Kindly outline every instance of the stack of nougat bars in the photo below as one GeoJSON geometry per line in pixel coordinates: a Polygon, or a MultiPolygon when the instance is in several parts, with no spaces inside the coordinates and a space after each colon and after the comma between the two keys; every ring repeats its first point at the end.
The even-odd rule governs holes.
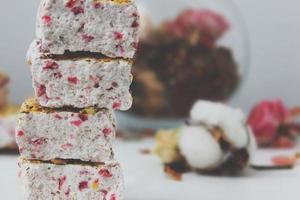
{"type": "Polygon", "coordinates": [[[124,188],[122,172],[119,163],[115,160],[112,148],[116,133],[116,122],[114,114],[114,110],[127,110],[131,107],[132,99],[129,88],[133,78],[131,72],[132,62],[138,43],[139,15],[135,3],[131,0],[41,0],[37,16],[36,31],[36,38],[30,46],[27,56],[27,60],[30,66],[35,97],[26,101],[22,106],[18,120],[16,131],[16,137],[21,156],[19,164],[20,170],[20,176],[24,190],[25,200],[122,200],[124,196],[124,188]]]}

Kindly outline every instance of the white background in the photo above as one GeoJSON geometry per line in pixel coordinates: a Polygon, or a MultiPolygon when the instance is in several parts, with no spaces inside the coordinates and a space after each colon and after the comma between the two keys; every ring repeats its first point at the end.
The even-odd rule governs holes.
{"type": "MultiPolygon", "coordinates": [[[[295,105],[300,104],[300,96],[298,95],[300,82],[299,76],[300,70],[300,15],[299,11],[300,5],[300,0],[234,0],[245,19],[250,35],[252,51],[251,67],[246,82],[243,87],[241,92],[234,101],[234,104],[242,107],[247,110],[255,103],[264,98],[274,98],[281,97],[290,105],[295,105]]],[[[34,37],[34,25],[36,12],[39,0],[7,0],[1,2],[0,6],[1,10],[0,15],[0,67],[12,76],[12,96],[13,100],[19,103],[30,94],[32,93],[30,75],[24,60],[25,54],[29,44],[34,37]]]]}

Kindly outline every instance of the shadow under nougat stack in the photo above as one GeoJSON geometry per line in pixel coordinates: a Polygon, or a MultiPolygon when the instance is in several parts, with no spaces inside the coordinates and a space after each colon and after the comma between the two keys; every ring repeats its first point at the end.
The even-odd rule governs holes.
{"type": "Polygon", "coordinates": [[[129,0],[42,0],[38,12],[36,34],[36,38],[32,43],[28,51],[27,60],[30,66],[35,94],[35,98],[27,100],[22,106],[16,132],[16,136],[21,156],[19,164],[21,171],[21,178],[25,193],[25,199],[30,200],[64,199],[77,200],[95,199],[100,200],[120,200],[124,198],[123,178],[120,166],[115,160],[112,148],[115,137],[116,129],[114,110],[126,110],[131,107],[132,99],[129,89],[132,80],[131,67],[138,40],[139,15],[133,1],[129,0]]]}

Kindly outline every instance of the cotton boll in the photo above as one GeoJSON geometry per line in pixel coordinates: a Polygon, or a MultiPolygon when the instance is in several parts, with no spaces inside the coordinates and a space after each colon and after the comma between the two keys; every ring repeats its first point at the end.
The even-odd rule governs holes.
{"type": "Polygon", "coordinates": [[[234,119],[240,121],[245,121],[245,117],[242,111],[238,109],[234,109],[227,106],[225,104],[219,103],[210,102],[210,101],[201,100],[197,102],[196,102],[191,110],[190,114],[191,120],[196,121],[207,121],[213,124],[215,124],[221,121],[226,120],[228,116],[229,116],[234,119]]]}
{"type": "Polygon", "coordinates": [[[246,147],[249,141],[249,137],[248,132],[246,126],[243,122],[235,120],[236,119],[228,119],[221,122],[220,122],[219,126],[222,128],[225,133],[227,138],[232,144],[235,148],[241,148],[246,147]]]}
{"type": "Polygon", "coordinates": [[[217,126],[223,129],[227,136],[229,141],[231,141],[234,146],[238,148],[241,148],[247,145],[248,139],[248,134],[245,128],[245,117],[241,110],[232,108],[223,104],[206,101],[201,100],[201,101],[196,102],[192,109],[190,113],[191,123],[197,124],[202,123],[206,124],[210,126],[217,126]]]}
{"type": "Polygon", "coordinates": [[[199,101],[193,107],[188,125],[182,128],[179,134],[179,146],[180,152],[190,166],[196,170],[207,173],[220,173],[237,174],[247,167],[253,155],[256,148],[256,143],[251,129],[245,122],[245,117],[241,110],[232,108],[223,104],[206,101],[199,101]]]}
{"type": "Polygon", "coordinates": [[[209,131],[204,128],[199,126],[200,127],[183,127],[180,131],[179,147],[182,155],[184,156],[190,166],[194,168],[201,169],[209,168],[214,167],[221,161],[223,152],[222,151],[219,144],[217,142],[213,137],[209,131]]]}

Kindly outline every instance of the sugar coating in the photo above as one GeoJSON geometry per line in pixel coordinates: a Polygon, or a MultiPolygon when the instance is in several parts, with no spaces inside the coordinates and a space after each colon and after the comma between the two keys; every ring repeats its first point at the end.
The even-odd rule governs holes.
{"type": "Polygon", "coordinates": [[[35,56],[30,58],[33,87],[38,100],[41,105],[46,107],[55,108],[66,106],[71,106],[79,108],[82,108],[91,106],[104,107],[116,110],[128,110],[132,104],[132,97],[129,91],[132,80],[131,67],[132,63],[129,61],[121,59],[95,59],[91,58],[67,60],[41,59],[40,57],[35,56]]]}
{"type": "Polygon", "coordinates": [[[112,147],[115,136],[115,118],[111,111],[107,110],[102,110],[94,114],[85,114],[70,112],[50,112],[52,113],[39,112],[21,113],[19,116],[16,132],[16,138],[19,148],[21,156],[28,159],[35,159],[47,161],[58,158],[63,159],[78,159],[83,161],[100,162],[105,162],[113,160],[113,154],[112,147]]]}
{"type": "Polygon", "coordinates": [[[65,50],[74,51],[83,51],[98,52],[111,57],[118,57],[133,58],[137,47],[138,39],[139,16],[134,2],[130,1],[89,0],[42,0],[39,9],[37,18],[36,33],[37,38],[42,40],[42,48],[44,52],[49,52],[53,54],[63,54],[65,50]]]}
{"type": "Polygon", "coordinates": [[[96,166],[82,165],[58,165],[42,163],[36,163],[23,160],[20,160],[19,164],[20,168],[20,176],[23,187],[24,195],[24,199],[29,200],[123,200],[123,179],[120,166],[116,163],[96,166]]]}
{"type": "Polygon", "coordinates": [[[16,116],[14,115],[6,117],[0,117],[0,149],[7,148],[5,147],[9,147],[14,144],[15,144],[15,134],[16,116]]]}

